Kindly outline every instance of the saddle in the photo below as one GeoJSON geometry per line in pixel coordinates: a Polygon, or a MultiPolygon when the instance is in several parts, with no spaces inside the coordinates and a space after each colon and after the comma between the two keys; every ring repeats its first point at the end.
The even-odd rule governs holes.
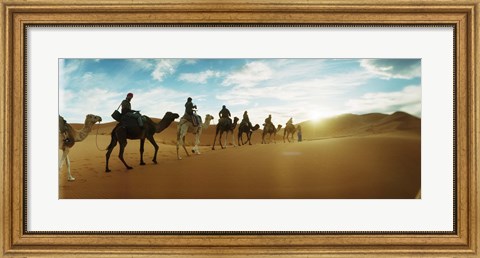
{"type": "Polygon", "coordinates": [[[263,126],[264,126],[264,130],[267,131],[270,129],[271,130],[276,130],[275,125],[274,127],[273,123],[264,123],[263,126]]]}
{"type": "Polygon", "coordinates": [[[192,123],[194,127],[197,127],[201,125],[202,123],[202,119],[199,115],[195,114],[191,115],[185,114],[184,115],[181,119],[181,120],[185,120],[192,123]]]}
{"type": "Polygon", "coordinates": [[[232,122],[231,118],[227,118],[223,117],[219,119],[219,124],[224,124],[228,127],[231,127],[232,126],[232,122]]]}
{"type": "Polygon", "coordinates": [[[241,122],[239,126],[239,129],[237,130],[242,131],[247,131],[251,130],[251,129],[248,123],[246,122],[241,122]]]}
{"type": "Polygon", "coordinates": [[[74,136],[69,133],[71,128],[71,127],[62,116],[59,115],[59,131],[63,138],[63,142],[65,146],[71,148],[75,143],[75,141],[74,136]]]}
{"type": "MultiPolygon", "coordinates": [[[[128,116],[126,115],[122,115],[119,121],[120,125],[121,125],[125,127],[137,127],[139,126],[138,121],[135,117],[128,116]]],[[[146,117],[142,115],[141,117],[144,124],[147,122],[146,117]]]]}

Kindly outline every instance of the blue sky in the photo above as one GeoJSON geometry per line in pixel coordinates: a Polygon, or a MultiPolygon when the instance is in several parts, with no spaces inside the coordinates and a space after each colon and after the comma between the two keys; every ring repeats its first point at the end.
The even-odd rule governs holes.
{"type": "Polygon", "coordinates": [[[247,110],[253,123],[261,124],[268,114],[272,114],[274,124],[283,124],[292,116],[295,123],[347,113],[362,114],[376,112],[391,114],[396,111],[403,111],[421,117],[421,59],[415,59],[59,59],[59,112],[68,122],[83,122],[86,114],[100,115],[106,122],[114,120],[109,117],[129,92],[133,92],[132,108],[152,117],[162,117],[165,112],[170,111],[183,115],[186,98],[192,97],[199,110],[199,115],[213,114],[217,120],[222,105],[226,105],[233,115],[241,118],[244,111],[247,110]]]}

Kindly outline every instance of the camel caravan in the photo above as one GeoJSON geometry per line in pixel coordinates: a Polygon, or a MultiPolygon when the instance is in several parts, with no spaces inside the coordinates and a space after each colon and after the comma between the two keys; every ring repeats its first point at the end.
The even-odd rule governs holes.
{"type": "MultiPolygon", "coordinates": [[[[191,151],[195,154],[200,154],[199,146],[202,130],[206,130],[214,119],[213,115],[207,114],[203,122],[201,116],[197,115],[197,106],[192,103],[192,98],[188,98],[185,104],[185,113],[181,118],[177,113],[166,112],[160,122],[156,123],[150,118],[131,108],[132,93],[128,93],[126,98],[113,113],[112,117],[118,122],[111,132],[111,141],[106,149],[105,162],[105,172],[110,172],[109,161],[111,154],[115,147],[119,144],[119,159],[127,169],[132,169],[123,158],[127,140],[140,140],[140,165],[145,165],[143,157],[145,140],[147,139],[153,146],[155,150],[152,162],[157,165],[157,155],[159,147],[155,140],[154,135],[160,133],[170,126],[175,119],[180,118],[177,128],[176,147],[177,159],[182,160],[179,151],[181,145],[187,156],[191,156],[185,146],[185,138],[188,132],[195,135],[195,142],[191,151]]],[[[244,112],[242,122],[238,123],[240,119],[235,116],[232,122],[230,111],[224,105],[219,113],[219,121],[216,127],[212,150],[214,150],[218,139],[221,149],[226,149],[228,135],[231,135],[233,146],[237,146],[235,142],[234,130],[238,127],[237,140],[238,146],[247,144],[252,145],[251,140],[253,133],[260,128],[259,124],[252,125],[249,119],[248,112],[244,112]]],[[[63,117],[59,115],[59,149],[63,152],[59,164],[59,172],[62,168],[63,164],[67,163],[67,178],[69,182],[75,180],[70,171],[70,160],[68,156],[70,150],[76,143],[84,140],[92,130],[93,125],[103,120],[100,116],[89,114],[85,120],[84,127],[80,130],[75,130],[63,117]]],[[[266,144],[270,142],[276,143],[276,135],[281,130],[282,125],[275,126],[272,122],[272,118],[270,114],[263,125],[262,144],[266,144]]],[[[294,132],[298,132],[298,141],[301,141],[301,127],[293,125],[291,117],[284,130],[283,141],[294,142],[294,132]]]]}

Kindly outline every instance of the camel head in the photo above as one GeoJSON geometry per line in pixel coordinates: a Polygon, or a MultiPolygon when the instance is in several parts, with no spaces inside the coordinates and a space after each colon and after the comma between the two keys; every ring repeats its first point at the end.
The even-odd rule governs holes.
{"type": "Polygon", "coordinates": [[[252,131],[258,130],[260,128],[259,124],[256,124],[253,128],[252,126],[252,131]]]}
{"type": "Polygon", "coordinates": [[[87,124],[92,125],[98,122],[101,122],[102,120],[103,119],[99,116],[94,115],[92,114],[88,114],[86,117],[85,122],[86,126],[87,124]]]}
{"type": "Polygon", "coordinates": [[[163,120],[169,121],[170,123],[174,121],[175,119],[179,118],[179,114],[170,112],[169,110],[168,113],[167,111],[162,119],[163,120]]]}
{"type": "Polygon", "coordinates": [[[148,118],[147,120],[149,120],[154,125],[155,129],[155,133],[159,133],[166,129],[169,125],[170,126],[173,121],[177,118],[179,118],[179,115],[175,113],[170,112],[166,112],[164,116],[158,124],[154,123],[153,121],[148,118]]]}
{"type": "Polygon", "coordinates": [[[277,131],[281,129],[282,127],[283,126],[279,124],[277,127],[277,131]]]}
{"type": "Polygon", "coordinates": [[[234,117],[234,124],[238,123],[239,119],[238,117],[234,117]]]}
{"type": "Polygon", "coordinates": [[[207,114],[205,118],[206,123],[208,120],[209,122],[215,118],[211,115],[209,114],[207,114]]]}

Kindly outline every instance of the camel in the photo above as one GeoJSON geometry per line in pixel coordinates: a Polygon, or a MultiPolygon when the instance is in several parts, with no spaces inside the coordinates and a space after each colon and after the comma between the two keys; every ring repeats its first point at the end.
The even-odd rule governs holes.
{"type": "Polygon", "coordinates": [[[185,146],[185,137],[188,132],[195,134],[195,144],[192,150],[193,153],[200,154],[198,146],[200,143],[200,137],[203,129],[207,129],[214,117],[208,114],[207,114],[205,118],[205,122],[199,126],[195,127],[191,122],[184,118],[181,119],[178,125],[177,130],[177,157],[180,161],[182,159],[179,153],[179,146],[181,145],[185,151],[187,156],[190,156],[185,146]]]}
{"type": "Polygon", "coordinates": [[[240,124],[238,131],[238,145],[240,146],[245,144],[248,142],[250,146],[251,144],[251,137],[252,133],[260,128],[260,127],[257,123],[255,126],[251,127],[250,128],[249,124],[240,124]],[[243,133],[247,134],[247,141],[243,142],[243,133]]]}
{"type": "Polygon", "coordinates": [[[94,124],[103,120],[100,116],[89,114],[86,117],[83,128],[79,130],[75,130],[70,124],[66,123],[63,117],[59,116],[60,125],[59,132],[59,150],[63,151],[61,159],[59,163],[59,172],[61,171],[64,161],[67,165],[67,177],[68,181],[74,181],[75,179],[71,174],[71,169],[69,156],[68,156],[70,149],[74,146],[75,142],[80,142],[84,140],[92,130],[94,124]],[[72,142],[66,142],[67,138],[75,140],[72,142]]]}
{"type": "Polygon", "coordinates": [[[275,140],[277,132],[282,128],[282,125],[278,125],[276,129],[272,124],[264,124],[264,127],[262,137],[262,144],[264,144],[266,143],[265,139],[265,135],[269,134],[269,142],[270,142],[272,134],[274,135],[274,139],[273,137],[274,143],[276,143],[276,140],[275,140]]]}
{"type": "Polygon", "coordinates": [[[107,148],[106,159],[106,167],[105,171],[110,173],[109,164],[109,160],[111,153],[118,142],[120,146],[119,158],[127,169],[132,169],[125,161],[123,156],[125,148],[127,144],[127,139],[140,140],[140,165],[146,165],[143,159],[144,147],[145,139],[148,139],[155,149],[153,160],[152,158],[153,163],[157,164],[157,154],[159,147],[156,143],[154,138],[154,134],[159,133],[166,129],[176,118],[180,118],[178,114],[170,112],[166,112],[164,116],[159,123],[153,122],[149,117],[145,116],[146,120],[142,129],[138,126],[125,126],[120,123],[117,124],[111,133],[111,142],[107,148]]]}
{"type": "Polygon", "coordinates": [[[228,134],[230,131],[232,135],[232,142],[235,148],[235,145],[236,147],[234,140],[234,130],[236,127],[239,120],[239,118],[238,117],[234,117],[234,123],[232,124],[229,123],[228,119],[220,119],[220,120],[216,127],[216,132],[213,145],[211,150],[215,150],[215,145],[217,137],[217,136],[220,132],[219,141],[222,149],[226,148],[227,144],[227,140],[228,134]],[[224,132],[226,132],[225,141],[225,148],[222,144],[221,140],[224,132]]]}
{"type": "Polygon", "coordinates": [[[291,136],[291,140],[294,141],[294,134],[296,131],[297,130],[293,124],[289,123],[287,123],[285,128],[284,131],[283,140],[285,144],[285,137],[290,143],[290,137],[288,136],[291,136]]]}

